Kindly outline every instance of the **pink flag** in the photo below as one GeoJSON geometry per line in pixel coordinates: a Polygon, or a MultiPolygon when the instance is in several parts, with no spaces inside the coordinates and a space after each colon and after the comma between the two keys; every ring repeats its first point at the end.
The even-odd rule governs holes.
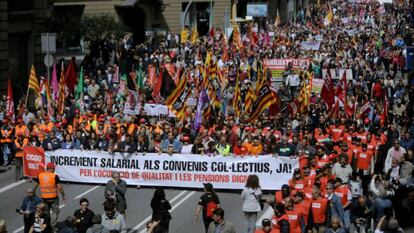
{"type": "Polygon", "coordinates": [[[55,102],[57,102],[59,97],[59,86],[57,78],[57,75],[56,64],[53,65],[52,78],[51,83],[52,93],[52,97],[55,102]]]}
{"type": "Polygon", "coordinates": [[[15,115],[14,112],[14,106],[13,93],[12,86],[10,78],[8,80],[8,90],[7,94],[6,111],[6,116],[11,120],[14,122],[15,115]]]}

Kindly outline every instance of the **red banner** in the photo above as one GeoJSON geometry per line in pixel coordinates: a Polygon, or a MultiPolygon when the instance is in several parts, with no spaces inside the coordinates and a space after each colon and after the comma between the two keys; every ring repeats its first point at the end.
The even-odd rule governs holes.
{"type": "Polygon", "coordinates": [[[38,174],[45,171],[45,158],[44,149],[40,147],[39,148],[35,147],[27,146],[23,148],[24,155],[23,156],[23,163],[24,175],[28,177],[38,177],[38,174]]]}

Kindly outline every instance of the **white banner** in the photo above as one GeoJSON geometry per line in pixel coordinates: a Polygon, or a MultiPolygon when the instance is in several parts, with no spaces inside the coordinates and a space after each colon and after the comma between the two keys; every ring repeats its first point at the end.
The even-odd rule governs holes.
{"type": "MultiPolygon", "coordinates": [[[[329,71],[332,79],[337,80],[341,79],[344,73],[345,71],[346,73],[346,79],[348,80],[352,80],[353,78],[352,70],[350,69],[330,69],[329,71]]],[[[322,78],[325,79],[327,78],[327,75],[328,69],[322,69],[322,78]]]]}
{"type": "Polygon", "coordinates": [[[141,105],[139,99],[138,92],[130,90],[128,90],[127,95],[127,99],[124,106],[124,113],[130,115],[136,115],[140,114],[141,105]]]}
{"type": "Polygon", "coordinates": [[[253,174],[258,175],[262,189],[267,190],[278,190],[292,178],[293,170],[299,166],[297,159],[292,159],[285,157],[259,156],[232,157],[232,156],[225,157],[221,156],[210,157],[205,155],[183,154],[175,154],[171,156],[164,154],[149,153],[144,155],[142,153],[136,154],[126,154],[120,153],[110,154],[106,152],[92,151],[66,150],[59,150],[45,152],[45,162],[52,162],[56,164],[56,172],[59,176],[61,180],[67,181],[87,183],[97,183],[106,184],[111,178],[112,171],[119,171],[122,178],[130,185],[177,187],[202,188],[203,184],[209,182],[213,184],[215,188],[222,189],[243,189],[245,185],[248,175],[253,174]]]}
{"type": "Polygon", "coordinates": [[[306,51],[311,50],[319,50],[321,41],[302,41],[301,44],[301,49],[306,51]]]}

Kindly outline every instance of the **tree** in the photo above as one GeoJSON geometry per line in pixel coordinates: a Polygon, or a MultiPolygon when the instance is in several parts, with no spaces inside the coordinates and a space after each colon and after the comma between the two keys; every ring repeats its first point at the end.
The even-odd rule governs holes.
{"type": "Polygon", "coordinates": [[[95,14],[93,15],[84,15],[81,20],[81,34],[85,44],[89,47],[94,43],[99,43],[102,41],[112,39],[118,41],[123,38],[127,31],[123,24],[117,18],[112,15],[108,14],[95,14]]]}

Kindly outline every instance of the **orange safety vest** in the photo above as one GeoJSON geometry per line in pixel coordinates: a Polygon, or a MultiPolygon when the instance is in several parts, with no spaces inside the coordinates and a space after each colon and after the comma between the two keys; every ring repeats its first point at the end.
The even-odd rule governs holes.
{"type": "Polygon", "coordinates": [[[2,143],[10,143],[12,142],[13,132],[13,128],[11,128],[8,130],[1,129],[1,133],[3,138],[0,141],[2,143]]]}
{"type": "Polygon", "coordinates": [[[278,217],[274,215],[272,218],[272,227],[275,231],[276,233],[280,233],[280,229],[279,222],[283,220],[285,220],[289,222],[289,219],[287,215],[285,214],[281,215],[283,216],[278,217]]]}
{"type": "Polygon", "coordinates": [[[317,200],[313,199],[311,205],[311,209],[313,217],[313,222],[317,224],[322,224],[326,222],[326,213],[328,206],[328,199],[324,198],[318,198],[317,200]]]}
{"type": "Polygon", "coordinates": [[[337,141],[343,136],[345,128],[343,125],[338,126],[338,127],[334,125],[332,125],[328,128],[330,129],[330,134],[332,138],[332,140],[336,142],[337,141]]]}
{"type": "Polygon", "coordinates": [[[304,219],[305,225],[307,225],[309,213],[310,211],[311,202],[308,200],[303,200],[301,203],[295,204],[295,209],[299,209],[297,210],[300,211],[304,219]]]}
{"type": "Polygon", "coordinates": [[[26,125],[22,125],[22,126],[17,125],[16,128],[16,135],[19,135],[20,134],[24,136],[28,136],[29,132],[27,127],[26,125]]]}
{"type": "Polygon", "coordinates": [[[284,203],[284,199],[282,193],[282,191],[276,191],[275,194],[275,202],[278,203],[284,203]]]}
{"type": "Polygon", "coordinates": [[[292,178],[289,182],[289,187],[290,185],[291,190],[295,190],[301,192],[303,192],[304,189],[307,185],[306,180],[296,180],[294,184],[292,178]]]}
{"type": "Polygon", "coordinates": [[[28,145],[28,139],[26,138],[24,138],[22,143],[19,142],[18,139],[15,139],[14,144],[15,142],[15,148],[16,146],[17,150],[15,154],[15,157],[18,158],[22,158],[24,153],[22,149],[23,147],[28,145]]]}
{"type": "Polygon", "coordinates": [[[260,144],[256,146],[252,144],[250,150],[250,154],[253,155],[259,155],[263,152],[263,148],[262,144],[260,144]]]}
{"type": "Polygon", "coordinates": [[[301,210],[293,208],[295,209],[291,210],[286,210],[286,214],[288,217],[290,225],[290,233],[300,233],[302,232],[301,227],[301,221],[303,214],[302,216],[301,210]]]}
{"type": "Polygon", "coordinates": [[[55,177],[56,176],[54,173],[45,171],[39,174],[38,179],[39,179],[39,183],[41,195],[42,198],[47,199],[56,198],[58,197],[56,180],[55,177]]]}
{"type": "Polygon", "coordinates": [[[366,151],[360,151],[357,155],[357,167],[358,169],[367,170],[370,168],[373,152],[368,150],[366,151]]]}
{"type": "Polygon", "coordinates": [[[348,197],[349,189],[347,185],[342,185],[340,186],[334,190],[334,193],[340,198],[341,198],[342,207],[343,206],[345,206],[348,201],[348,197]]]}

